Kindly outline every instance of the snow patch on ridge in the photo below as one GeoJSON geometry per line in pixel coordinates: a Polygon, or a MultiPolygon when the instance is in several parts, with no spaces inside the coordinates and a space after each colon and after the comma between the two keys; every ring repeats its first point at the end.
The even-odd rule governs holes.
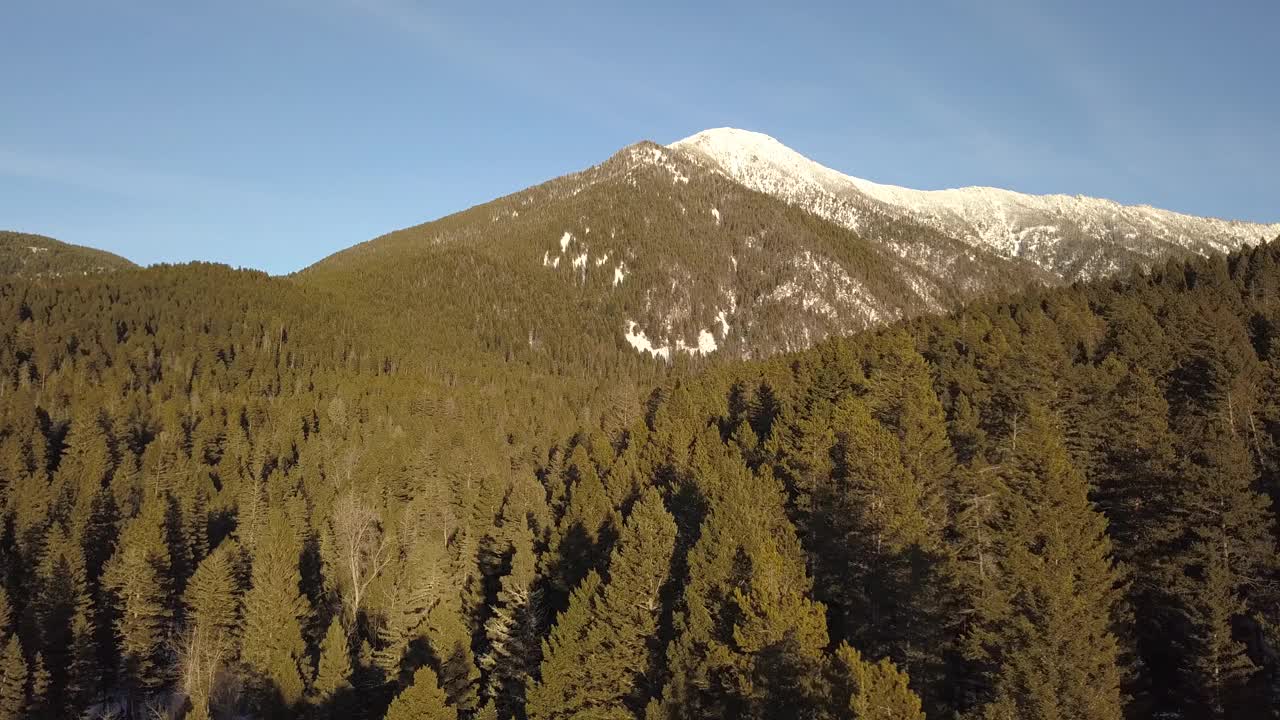
{"type": "Polygon", "coordinates": [[[674,346],[655,346],[643,331],[637,329],[637,322],[628,320],[624,338],[636,351],[649,353],[654,356],[670,361],[673,352],[679,352],[691,355],[700,355],[704,356],[716,351],[718,346],[713,333],[707,330],[700,330],[696,346],[690,346],[681,339],[677,339],[674,346]]]}

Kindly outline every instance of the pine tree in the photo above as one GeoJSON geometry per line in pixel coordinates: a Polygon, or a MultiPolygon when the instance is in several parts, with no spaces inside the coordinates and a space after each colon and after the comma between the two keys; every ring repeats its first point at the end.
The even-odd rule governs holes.
{"type": "Polygon", "coordinates": [[[1019,423],[1019,439],[1005,460],[1004,484],[994,501],[996,510],[987,531],[993,536],[992,555],[971,579],[975,618],[968,639],[969,655],[990,670],[986,681],[990,700],[985,710],[987,717],[1113,719],[1121,717],[1119,649],[1113,630],[1119,597],[1117,572],[1112,565],[1104,519],[1088,503],[1086,482],[1070,463],[1060,436],[1044,412],[1033,409],[1030,417],[1019,423]]]}
{"type": "Polygon", "coordinates": [[[513,547],[509,572],[503,577],[493,614],[485,624],[485,632],[488,648],[480,660],[480,668],[488,673],[484,696],[490,699],[496,712],[504,717],[509,717],[524,706],[524,689],[532,672],[536,668],[539,646],[538,614],[540,610],[539,591],[534,585],[536,578],[536,561],[533,548],[533,538],[523,518],[514,523],[516,528],[508,531],[513,547]]]}
{"type": "Polygon", "coordinates": [[[234,659],[239,640],[240,622],[240,598],[236,566],[240,560],[240,549],[236,542],[229,540],[223,542],[199,564],[186,587],[184,602],[187,625],[182,651],[182,685],[197,712],[208,714],[210,701],[217,690],[217,683],[224,670],[234,659]]]}
{"type": "Polygon", "coordinates": [[[598,559],[606,556],[616,520],[616,514],[609,500],[599,474],[582,445],[578,445],[570,456],[566,473],[570,479],[569,499],[565,512],[558,525],[547,554],[552,564],[551,580],[561,592],[566,592],[580,581],[590,569],[596,568],[598,559]]]}
{"type": "Polygon", "coordinates": [[[832,533],[822,554],[830,585],[842,611],[844,632],[859,645],[877,654],[887,655],[924,680],[936,681],[945,647],[942,628],[947,609],[942,598],[946,586],[940,516],[936,503],[941,477],[925,478],[902,462],[903,443],[878,421],[862,402],[848,397],[839,403],[832,419],[838,432],[834,498],[827,502],[832,533]]]}
{"type": "Polygon", "coordinates": [[[580,648],[592,621],[593,600],[602,583],[600,575],[591,570],[571,594],[568,608],[558,616],[547,638],[543,642],[540,681],[527,685],[526,711],[531,720],[551,718],[576,695],[576,689],[585,677],[586,668],[582,668],[580,648]]]}
{"type": "Polygon", "coordinates": [[[302,666],[307,652],[301,631],[309,610],[300,589],[299,561],[301,546],[297,533],[282,508],[273,506],[258,542],[252,565],[251,586],[244,598],[244,627],[241,660],[256,677],[268,705],[274,692],[287,708],[302,699],[304,688],[302,666]]]}
{"type": "Polygon", "coordinates": [[[649,489],[633,508],[609,564],[609,579],[595,596],[585,597],[575,593],[575,600],[591,603],[579,641],[556,651],[569,657],[549,656],[542,665],[542,684],[530,699],[530,718],[569,718],[580,714],[641,712],[649,700],[650,669],[656,648],[650,647],[661,609],[660,591],[667,579],[677,529],[657,490],[649,489]],[[557,689],[571,688],[571,694],[557,694],[557,689]]]}
{"type": "Polygon", "coordinates": [[[327,716],[335,718],[343,717],[350,711],[347,706],[349,699],[344,696],[352,690],[351,684],[353,673],[349,645],[349,639],[338,618],[334,618],[330,624],[320,648],[319,662],[312,687],[315,702],[323,705],[327,716]]]}
{"type": "Polygon", "coordinates": [[[457,710],[447,704],[445,693],[438,684],[436,673],[429,666],[423,666],[414,673],[412,684],[401,692],[393,701],[384,716],[385,720],[456,720],[458,716],[457,710]]]}
{"type": "Polygon", "coordinates": [[[832,717],[849,717],[853,720],[925,720],[920,698],[908,687],[908,677],[885,658],[873,663],[865,660],[857,650],[842,642],[830,660],[832,717]]]}
{"type": "Polygon", "coordinates": [[[27,664],[16,634],[5,637],[0,631],[0,645],[3,649],[0,659],[0,720],[17,720],[23,716],[23,710],[26,703],[26,687],[28,675],[27,664]]]}
{"type": "Polygon", "coordinates": [[[438,683],[446,695],[448,705],[462,713],[470,713],[479,706],[479,672],[472,649],[472,633],[462,607],[463,598],[456,593],[445,597],[428,614],[428,632],[427,637],[431,650],[439,661],[438,683]]]}
{"type": "Polygon", "coordinates": [[[688,558],[684,596],[674,618],[674,637],[667,650],[668,681],[663,694],[664,713],[672,719],[724,717],[763,718],[782,712],[798,717],[818,712],[825,702],[821,678],[823,651],[828,642],[824,607],[809,597],[811,582],[806,572],[799,540],[783,508],[782,489],[769,473],[753,474],[733,455],[711,453],[694,472],[710,509],[688,558]]]}
{"type": "Polygon", "coordinates": [[[37,597],[36,609],[40,621],[43,652],[50,669],[50,694],[57,712],[76,714],[98,688],[93,630],[94,613],[88,590],[83,554],[80,544],[68,536],[59,523],[55,523],[49,532],[44,554],[38,572],[38,584],[41,589],[37,597]]]}
{"type": "Polygon", "coordinates": [[[115,628],[120,654],[120,677],[132,691],[147,691],[159,688],[170,678],[171,665],[166,654],[167,641],[174,615],[169,580],[169,551],[165,542],[163,508],[157,500],[147,500],[143,505],[141,513],[126,525],[116,551],[104,569],[103,585],[111,594],[118,611],[115,628]]]}
{"type": "Polygon", "coordinates": [[[1261,607],[1261,596],[1250,597],[1254,577],[1274,575],[1279,567],[1271,535],[1267,498],[1252,488],[1252,466],[1243,443],[1217,424],[1179,479],[1174,518],[1180,521],[1182,551],[1175,555],[1170,587],[1177,599],[1182,628],[1176,645],[1184,687],[1189,689],[1185,701],[1216,717],[1232,717],[1246,700],[1246,685],[1257,670],[1244,644],[1235,639],[1232,631],[1239,619],[1249,616],[1252,602],[1261,607]]]}

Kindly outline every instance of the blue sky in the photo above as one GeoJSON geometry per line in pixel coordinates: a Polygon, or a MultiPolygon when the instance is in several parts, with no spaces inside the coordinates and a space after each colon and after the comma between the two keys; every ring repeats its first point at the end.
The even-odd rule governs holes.
{"type": "Polygon", "coordinates": [[[735,126],[767,133],[819,162],[867,179],[923,188],[984,184],[1025,191],[1089,194],[1199,214],[1263,221],[1280,221],[1280,59],[1275,41],[1280,2],[950,0],[890,3],[728,3],[500,2],[443,4],[416,0],[221,0],[202,4],[161,0],[8,2],[0,14],[0,226],[107,249],[143,263],[205,259],[282,274],[381,233],[438,217],[603,160],[620,147],[644,138],[667,143],[709,127],[735,126]]]}

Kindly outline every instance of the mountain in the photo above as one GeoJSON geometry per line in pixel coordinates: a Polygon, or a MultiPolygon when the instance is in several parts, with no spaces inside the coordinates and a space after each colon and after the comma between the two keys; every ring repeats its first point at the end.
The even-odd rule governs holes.
{"type": "Polygon", "coordinates": [[[436,221],[395,232],[333,255],[296,275],[296,281],[337,289],[393,313],[415,313],[420,331],[452,346],[472,338],[505,355],[549,358],[553,363],[576,362],[573,357],[646,354],[661,359],[758,357],[809,346],[827,336],[846,333],[924,313],[940,312],[993,290],[1054,281],[1055,277],[1024,261],[1000,257],[926,227],[913,227],[905,239],[921,251],[909,256],[880,241],[726,177],[689,152],[644,142],[626,148],[601,164],[436,221]]]}
{"type": "Polygon", "coordinates": [[[808,347],[825,337],[850,333],[921,314],[945,312],[976,298],[1032,285],[1059,284],[1147,266],[1166,258],[1210,254],[1280,235],[1280,227],[1212,220],[1089,198],[1040,197],[987,188],[929,192],[880,185],[831,171],[762,134],[731,129],[707,130],[666,147],[645,141],[628,147],[596,166],[431,222],[398,231],[333,255],[298,274],[295,281],[336,289],[391,316],[413,314],[415,331],[442,349],[473,343],[486,351],[556,367],[634,363],[635,353],[665,361],[759,357],[808,347]]]}
{"type": "Polygon", "coordinates": [[[134,263],[124,258],[102,250],[65,243],[44,236],[10,231],[0,231],[0,275],[15,275],[27,277],[54,277],[69,275],[108,272],[137,267],[134,263]]]}
{"type": "Polygon", "coordinates": [[[924,191],[881,184],[842,174],[805,157],[765,134],[730,128],[720,128],[701,132],[671,145],[747,187],[766,193],[853,230],[864,232],[910,256],[918,251],[904,244],[901,237],[919,227],[927,227],[1004,258],[1025,260],[1067,282],[1107,275],[1134,267],[1145,267],[1167,257],[1227,252],[1246,243],[1259,244],[1280,235],[1280,223],[1267,225],[1192,216],[1146,206],[1127,206],[1105,199],[1063,195],[1030,195],[996,188],[980,187],[924,191]]]}

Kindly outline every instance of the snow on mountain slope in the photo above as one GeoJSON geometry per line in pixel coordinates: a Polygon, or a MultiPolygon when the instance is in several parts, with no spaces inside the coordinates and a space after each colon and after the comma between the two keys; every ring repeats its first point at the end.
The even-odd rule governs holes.
{"type": "Polygon", "coordinates": [[[874,237],[896,248],[904,257],[911,251],[894,236],[903,233],[903,223],[925,227],[1004,257],[1028,261],[1068,282],[1100,276],[1134,265],[1144,266],[1171,255],[1230,251],[1246,243],[1261,243],[1280,235],[1280,223],[1266,225],[1199,217],[1143,206],[1125,206],[1113,201],[1081,196],[1054,195],[1038,196],[985,187],[924,191],[871,182],[835,171],[805,157],[765,134],[730,128],[706,130],[668,146],[700,160],[751,189],[770,194],[851,229],[874,236],[887,225],[894,230],[887,236],[874,237]]]}

